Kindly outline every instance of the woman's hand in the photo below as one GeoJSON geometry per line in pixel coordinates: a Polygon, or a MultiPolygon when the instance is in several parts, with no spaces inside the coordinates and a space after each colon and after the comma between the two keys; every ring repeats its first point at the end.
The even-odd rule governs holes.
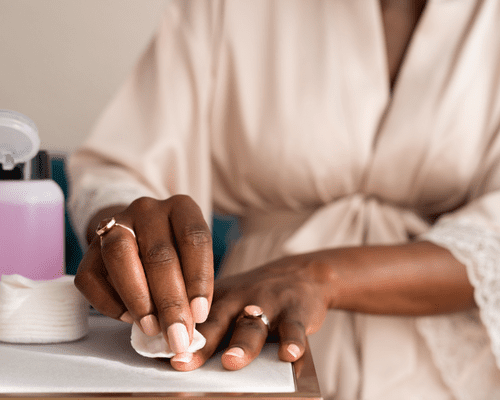
{"type": "Polygon", "coordinates": [[[177,195],[163,201],[147,198],[140,198],[114,217],[117,223],[131,228],[136,235],[117,224],[100,237],[94,237],[78,269],[75,279],[75,285],[98,311],[105,315],[131,323],[135,321],[146,334],[153,336],[163,332],[172,350],[177,353],[184,353],[192,340],[193,326],[206,320],[212,300],[214,275],[211,233],[200,209],[189,196],[177,195]]]}
{"type": "Polygon", "coordinates": [[[185,371],[198,368],[216,351],[219,345],[230,334],[230,342],[222,357],[223,366],[228,369],[239,369],[249,364],[259,353],[269,333],[265,323],[259,318],[241,317],[243,309],[249,305],[259,306],[269,319],[272,333],[277,333],[280,342],[279,356],[282,361],[296,361],[304,352],[306,335],[316,332],[322,324],[328,308],[375,314],[417,316],[462,311],[474,307],[474,290],[468,279],[466,269],[448,250],[429,242],[415,242],[397,245],[348,247],[325,250],[281,259],[250,272],[216,281],[213,304],[208,320],[196,328],[208,339],[205,347],[192,355],[184,354],[176,356],[170,361],[174,368],[185,371]]]}
{"type": "Polygon", "coordinates": [[[331,292],[325,284],[327,280],[322,271],[326,270],[311,262],[309,255],[285,258],[244,274],[217,280],[211,312],[206,322],[196,328],[208,339],[205,347],[192,355],[187,354],[175,356],[170,362],[175,369],[186,371],[198,368],[214,353],[227,334],[231,332],[230,342],[222,357],[222,363],[225,368],[232,370],[243,368],[258,356],[269,334],[267,326],[261,318],[241,317],[243,309],[249,305],[259,306],[268,318],[272,332],[279,336],[279,358],[284,361],[293,362],[302,357],[306,344],[306,336],[317,331],[323,323],[330,301],[331,292]]]}

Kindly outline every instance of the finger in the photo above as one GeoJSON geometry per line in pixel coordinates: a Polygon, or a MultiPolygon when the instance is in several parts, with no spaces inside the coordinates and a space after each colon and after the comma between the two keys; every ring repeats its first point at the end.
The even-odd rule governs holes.
{"type": "Polygon", "coordinates": [[[280,341],[278,356],[282,361],[293,362],[299,359],[304,353],[306,345],[306,330],[304,324],[304,319],[301,310],[298,308],[289,308],[282,313],[278,325],[278,330],[280,341]]]}
{"type": "Polygon", "coordinates": [[[91,244],[88,250],[82,259],[75,277],[74,284],[94,308],[102,314],[117,319],[121,319],[127,322],[131,322],[128,317],[127,310],[120,297],[113,287],[108,281],[108,276],[101,256],[99,239],[96,238],[91,244]]]}
{"type": "MultiPolygon", "coordinates": [[[[168,218],[159,218],[138,222],[136,228],[142,263],[147,279],[150,291],[157,313],[160,327],[173,352],[178,353],[185,353],[192,339],[192,333],[194,328],[183,276],[176,248],[171,233],[168,218]]],[[[162,213],[158,210],[157,215],[161,217],[162,213]]]]}
{"type": "Polygon", "coordinates": [[[259,355],[268,335],[269,331],[268,327],[260,317],[245,316],[237,319],[232,337],[228,348],[222,356],[221,360],[224,367],[229,370],[237,370],[242,368],[250,363],[259,355]]]}
{"type": "Polygon", "coordinates": [[[233,300],[226,299],[219,301],[214,301],[209,315],[206,321],[202,324],[197,326],[198,331],[206,338],[206,343],[204,347],[193,354],[190,360],[182,356],[171,358],[171,364],[174,369],[181,371],[190,371],[200,367],[220,348],[221,343],[228,342],[225,339],[230,331],[234,321],[242,308],[241,299],[235,299],[233,300]]]}
{"type": "Polygon", "coordinates": [[[214,281],[212,238],[210,230],[198,205],[187,196],[176,196],[175,200],[179,205],[174,204],[170,217],[180,258],[186,290],[194,321],[198,323],[203,323],[208,315],[213,293],[214,281]]]}
{"type": "MultiPolygon", "coordinates": [[[[138,253],[138,249],[136,240],[132,233],[125,229],[119,226],[115,226],[101,237],[101,252],[103,261],[111,282],[126,308],[132,317],[146,334],[153,336],[160,332],[159,324],[153,314],[154,310],[154,305],[151,297],[143,268],[138,253]]],[[[123,225],[132,227],[131,223],[119,221],[123,225]]]]}

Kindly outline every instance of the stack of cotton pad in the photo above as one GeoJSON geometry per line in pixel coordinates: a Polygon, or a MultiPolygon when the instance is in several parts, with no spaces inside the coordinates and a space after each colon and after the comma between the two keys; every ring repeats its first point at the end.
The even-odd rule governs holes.
{"type": "MultiPolygon", "coordinates": [[[[136,352],[145,357],[156,358],[172,358],[175,354],[170,348],[168,344],[164,338],[162,333],[152,337],[148,336],[142,332],[140,328],[134,322],[131,333],[131,343],[136,352]]],[[[188,348],[188,352],[194,353],[196,351],[204,347],[206,340],[204,336],[200,332],[195,329],[193,333],[193,340],[188,348]]]]}
{"type": "Polygon", "coordinates": [[[87,334],[88,328],[89,305],[74,285],[74,276],[64,276],[55,280],[41,281],[34,281],[19,275],[2,275],[0,282],[0,341],[14,343],[52,343],[72,341],[81,338],[87,334]]]}

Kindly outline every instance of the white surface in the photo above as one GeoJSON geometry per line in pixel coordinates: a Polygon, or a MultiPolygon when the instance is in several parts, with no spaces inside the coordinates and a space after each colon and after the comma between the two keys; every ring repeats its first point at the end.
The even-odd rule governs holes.
{"type": "Polygon", "coordinates": [[[135,352],[130,345],[130,325],[104,317],[92,316],[90,320],[90,332],[84,339],[75,342],[53,345],[17,345],[0,343],[0,393],[68,393],[83,392],[87,393],[104,392],[272,392],[295,392],[291,363],[280,362],[277,356],[277,345],[267,345],[259,357],[252,364],[240,371],[225,371],[220,362],[220,356],[215,356],[200,369],[190,372],[179,372],[172,369],[167,360],[145,358],[135,352]]]}

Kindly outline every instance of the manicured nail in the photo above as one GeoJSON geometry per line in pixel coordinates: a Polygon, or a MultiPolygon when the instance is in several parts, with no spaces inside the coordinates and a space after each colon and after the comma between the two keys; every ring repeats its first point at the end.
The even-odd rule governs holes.
{"type": "Polygon", "coordinates": [[[172,361],[178,362],[187,363],[191,361],[193,357],[193,354],[189,352],[183,352],[185,353],[180,353],[175,355],[172,359],[172,361]]]}
{"type": "Polygon", "coordinates": [[[168,327],[167,332],[168,340],[170,347],[173,352],[177,354],[186,352],[186,351],[189,346],[189,336],[186,328],[184,324],[180,323],[174,323],[168,327]]]}
{"type": "Polygon", "coordinates": [[[158,335],[161,331],[161,329],[158,321],[156,317],[155,316],[150,314],[144,317],[140,320],[140,324],[144,333],[149,336],[154,336],[158,335]]]}
{"type": "Polygon", "coordinates": [[[191,308],[195,324],[196,323],[203,323],[207,319],[209,310],[208,301],[205,297],[195,297],[191,302],[191,308]]]}
{"type": "Polygon", "coordinates": [[[298,346],[294,344],[291,344],[287,346],[287,350],[294,358],[298,358],[300,354],[300,350],[298,346]]]}
{"type": "Polygon", "coordinates": [[[130,313],[127,311],[121,315],[119,319],[124,322],[131,324],[135,323],[134,322],[134,320],[130,313]]]}
{"type": "Polygon", "coordinates": [[[233,357],[242,358],[244,357],[244,352],[242,348],[237,347],[233,347],[224,353],[224,355],[235,356],[233,357]]]}

